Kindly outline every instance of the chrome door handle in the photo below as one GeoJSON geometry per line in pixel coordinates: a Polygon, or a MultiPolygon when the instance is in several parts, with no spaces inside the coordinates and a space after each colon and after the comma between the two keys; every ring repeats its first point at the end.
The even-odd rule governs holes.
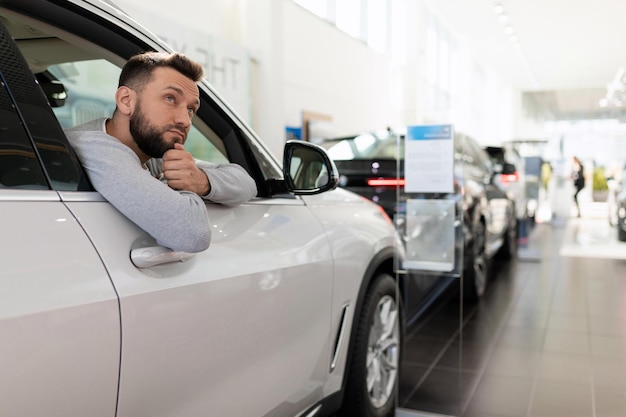
{"type": "Polygon", "coordinates": [[[132,250],[130,255],[132,263],[138,268],[147,268],[162,264],[174,262],[185,262],[194,256],[193,253],[174,251],[168,248],[160,246],[152,246],[148,247],[144,247],[133,249],[132,250]]]}

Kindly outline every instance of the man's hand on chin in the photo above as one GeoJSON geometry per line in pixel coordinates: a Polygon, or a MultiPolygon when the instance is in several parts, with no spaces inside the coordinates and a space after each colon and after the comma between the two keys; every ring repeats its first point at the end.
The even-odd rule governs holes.
{"type": "Polygon", "coordinates": [[[175,143],[174,148],[167,150],[163,156],[163,173],[168,182],[168,186],[176,190],[182,190],[191,191],[201,196],[207,195],[210,191],[210,183],[204,171],[198,168],[192,155],[179,143],[175,143]]]}

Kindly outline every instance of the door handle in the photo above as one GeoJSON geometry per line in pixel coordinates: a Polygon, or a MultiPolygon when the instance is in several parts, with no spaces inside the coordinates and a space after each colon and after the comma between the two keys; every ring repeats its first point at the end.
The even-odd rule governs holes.
{"type": "Polygon", "coordinates": [[[147,268],[162,264],[176,262],[184,262],[192,258],[195,255],[192,253],[177,251],[161,246],[150,246],[148,247],[144,247],[132,249],[130,255],[132,263],[138,268],[147,268]]]}

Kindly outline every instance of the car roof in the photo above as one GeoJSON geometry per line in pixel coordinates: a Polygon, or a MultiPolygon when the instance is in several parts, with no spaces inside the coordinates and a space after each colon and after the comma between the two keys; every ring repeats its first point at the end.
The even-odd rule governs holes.
{"type": "MultiPolygon", "coordinates": [[[[3,22],[11,34],[34,73],[45,71],[48,66],[71,61],[89,60],[99,57],[90,52],[94,47],[80,48],[75,36],[70,33],[63,33],[63,28],[55,27],[53,22],[61,20],[56,15],[54,19],[45,19],[50,23],[49,30],[45,31],[42,18],[53,3],[49,0],[0,0],[0,7],[4,8],[2,15],[3,22]],[[31,17],[36,20],[36,24],[29,24],[31,17]]],[[[64,7],[75,6],[71,9],[86,16],[90,13],[97,16],[98,21],[107,20],[107,29],[123,33],[130,33],[143,40],[147,49],[172,50],[155,35],[125,13],[121,8],[111,1],[107,0],[58,0],[53,2],[64,7]]],[[[111,61],[121,63],[119,58],[111,57],[111,61]]]]}

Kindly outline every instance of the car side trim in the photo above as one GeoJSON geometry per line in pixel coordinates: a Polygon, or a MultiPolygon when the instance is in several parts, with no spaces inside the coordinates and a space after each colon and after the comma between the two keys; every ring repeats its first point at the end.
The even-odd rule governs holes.
{"type": "Polygon", "coordinates": [[[301,417],[312,417],[316,415],[321,410],[322,406],[322,404],[319,404],[311,410],[307,412],[304,412],[307,414],[303,414],[299,416],[301,417]]]}
{"type": "Polygon", "coordinates": [[[67,202],[76,202],[95,201],[100,202],[107,201],[100,193],[96,192],[84,192],[64,191],[59,193],[60,197],[62,201],[67,202]]]}
{"type": "Polygon", "coordinates": [[[60,197],[57,192],[48,190],[22,190],[12,188],[14,189],[0,189],[0,201],[60,201],[60,197]]]}
{"type": "Polygon", "coordinates": [[[339,328],[330,365],[330,372],[334,371],[336,367],[338,358],[338,354],[343,344],[345,334],[346,326],[346,320],[348,313],[350,309],[350,303],[347,303],[342,306],[342,311],[340,323],[339,328]]]}

